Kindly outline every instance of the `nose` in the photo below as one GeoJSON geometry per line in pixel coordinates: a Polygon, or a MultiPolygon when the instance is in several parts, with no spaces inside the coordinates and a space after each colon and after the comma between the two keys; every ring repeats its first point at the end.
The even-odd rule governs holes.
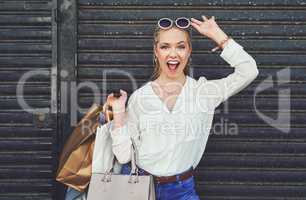
{"type": "Polygon", "coordinates": [[[177,56],[176,48],[171,48],[169,54],[170,57],[172,58],[177,56]]]}

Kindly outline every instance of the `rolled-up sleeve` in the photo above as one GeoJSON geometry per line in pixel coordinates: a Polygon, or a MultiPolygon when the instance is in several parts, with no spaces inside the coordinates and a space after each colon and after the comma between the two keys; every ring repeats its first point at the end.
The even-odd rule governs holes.
{"type": "Polygon", "coordinates": [[[138,124],[138,117],[135,98],[136,94],[132,94],[128,101],[126,122],[125,123],[122,127],[113,129],[113,127],[110,128],[110,133],[112,140],[112,146],[113,152],[119,162],[119,163],[123,164],[129,162],[131,159],[131,147],[132,143],[131,139],[137,138],[137,135],[139,135],[138,124]]]}
{"type": "Polygon", "coordinates": [[[239,92],[248,85],[256,78],[258,74],[258,70],[257,65],[253,57],[248,54],[243,48],[243,47],[236,42],[232,39],[230,39],[223,50],[220,56],[232,67],[234,68],[234,72],[226,77],[225,78],[206,81],[205,77],[200,77],[199,81],[202,83],[203,88],[209,95],[213,101],[214,106],[216,107],[222,102],[226,100],[231,96],[239,92]]]}

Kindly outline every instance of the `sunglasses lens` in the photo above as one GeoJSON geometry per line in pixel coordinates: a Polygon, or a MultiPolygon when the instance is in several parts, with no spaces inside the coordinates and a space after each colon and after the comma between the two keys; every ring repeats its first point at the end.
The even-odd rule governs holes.
{"type": "Polygon", "coordinates": [[[189,19],[185,18],[180,18],[176,20],[176,25],[180,28],[188,28],[190,24],[190,23],[189,19]]]}
{"type": "Polygon", "coordinates": [[[159,26],[162,28],[166,28],[170,27],[172,23],[171,22],[169,19],[161,19],[159,22],[159,26]]]}

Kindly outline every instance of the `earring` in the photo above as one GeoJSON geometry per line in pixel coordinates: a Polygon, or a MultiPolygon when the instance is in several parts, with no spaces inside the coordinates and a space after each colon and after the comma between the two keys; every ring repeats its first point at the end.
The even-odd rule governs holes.
{"type": "Polygon", "coordinates": [[[156,63],[157,65],[157,59],[155,55],[153,57],[153,67],[156,63]]]}
{"type": "Polygon", "coordinates": [[[154,68],[156,61],[155,57],[154,55],[152,61],[153,66],[154,68]]]}

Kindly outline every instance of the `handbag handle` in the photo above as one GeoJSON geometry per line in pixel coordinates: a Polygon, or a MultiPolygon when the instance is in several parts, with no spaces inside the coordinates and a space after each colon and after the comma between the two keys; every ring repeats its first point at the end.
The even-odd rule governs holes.
{"type": "MultiPolygon", "coordinates": [[[[139,174],[139,170],[136,164],[136,159],[138,158],[138,154],[136,146],[134,141],[131,137],[132,146],[131,144],[131,171],[129,177],[129,183],[139,183],[139,179],[138,178],[139,174]]],[[[104,175],[101,180],[102,181],[110,182],[115,162],[115,157],[114,155],[113,160],[110,170],[107,171],[104,175]]]]}
{"type": "Polygon", "coordinates": [[[136,164],[138,160],[137,160],[138,158],[138,154],[136,145],[133,139],[131,138],[132,145],[131,146],[131,174],[135,174],[138,175],[138,168],[136,164]]]}
{"type": "MultiPolygon", "coordinates": [[[[136,145],[133,139],[131,138],[132,145],[131,146],[131,171],[130,175],[133,174],[139,175],[138,174],[138,168],[136,164],[138,160],[137,161],[138,157],[138,153],[137,150],[136,145]]],[[[106,171],[106,174],[110,174],[114,171],[113,170],[115,164],[116,158],[114,155],[113,159],[110,169],[106,171]]]]}

